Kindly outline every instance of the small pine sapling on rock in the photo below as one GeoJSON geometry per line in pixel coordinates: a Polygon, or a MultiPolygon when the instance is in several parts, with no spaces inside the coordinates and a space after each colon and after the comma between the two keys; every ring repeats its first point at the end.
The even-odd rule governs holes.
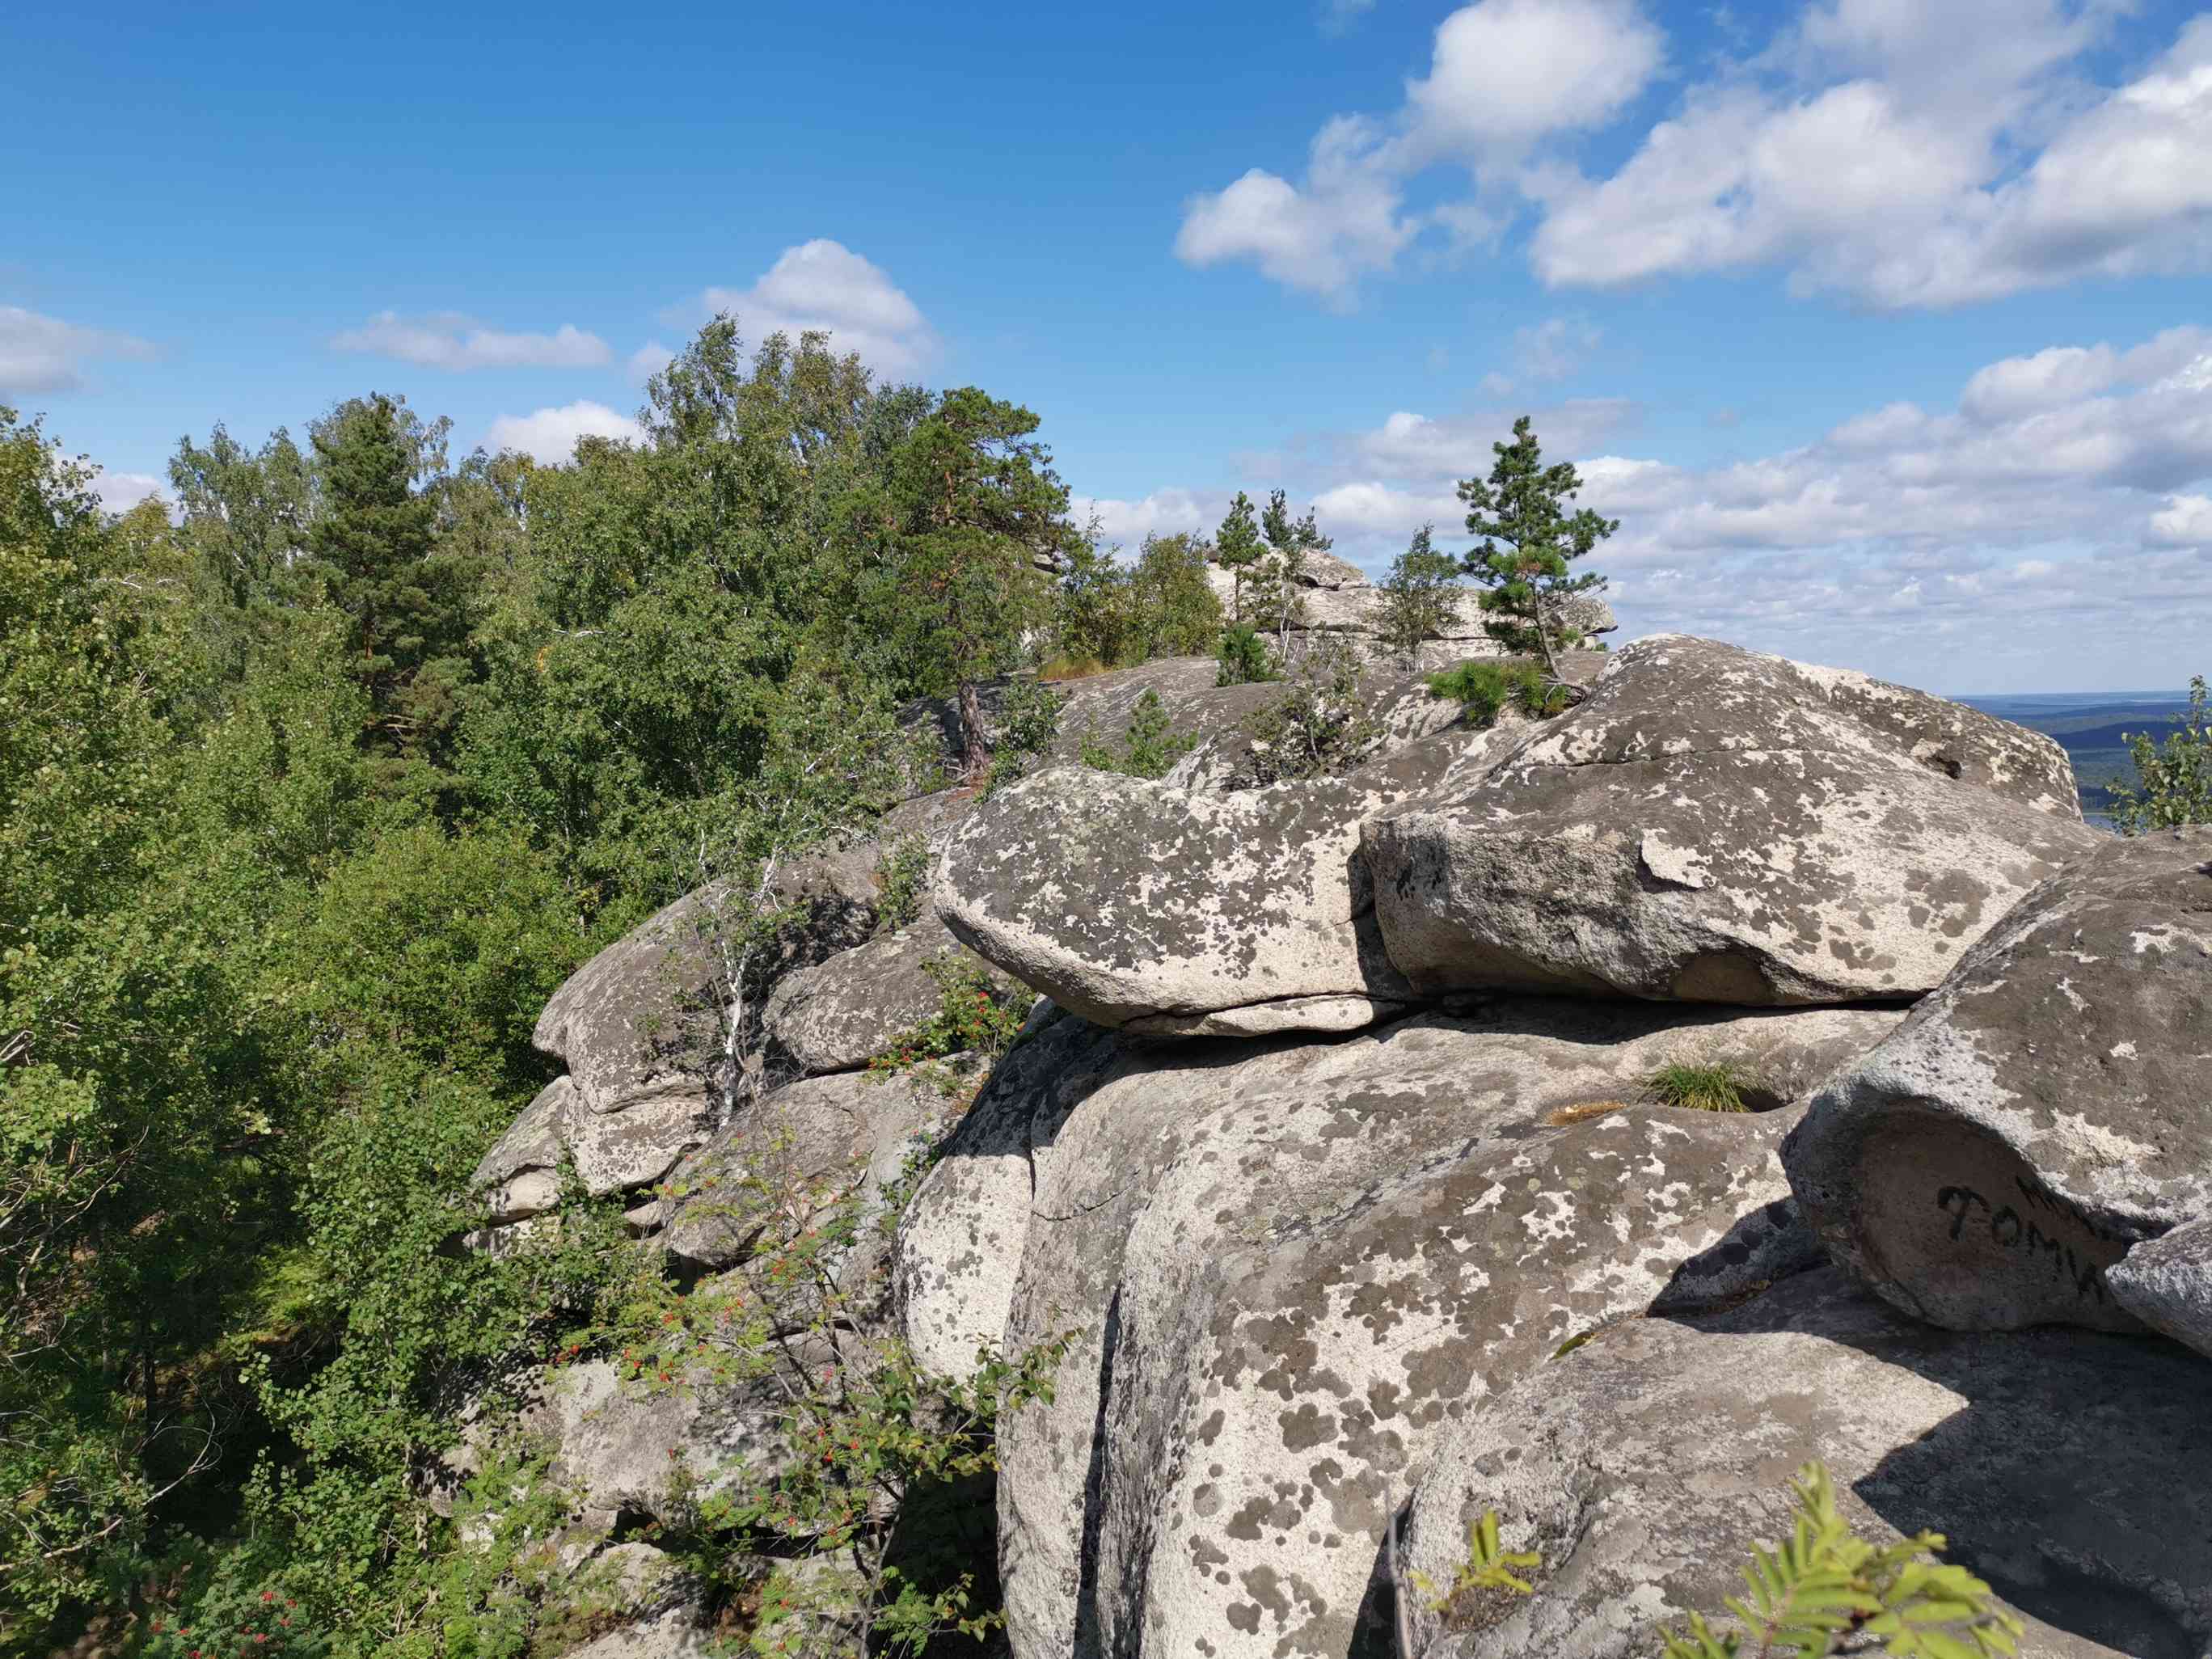
{"type": "Polygon", "coordinates": [[[1606,578],[1595,573],[1572,574],[1569,567],[1618,530],[1620,525],[1586,507],[1569,514],[1566,505],[1580,491],[1581,480],[1571,461],[1546,467],[1528,416],[1515,421],[1512,442],[1492,444],[1497,459],[1487,480],[1460,480],[1458,495],[1469,507],[1465,527],[1483,542],[1462,557],[1462,568],[1478,583],[1486,631],[1510,653],[1540,657],[1554,684],[1565,685],[1559,655],[1578,642],[1581,635],[1569,620],[1568,600],[1604,588],[1606,578]]]}
{"type": "Polygon", "coordinates": [[[1421,645],[1440,635],[1453,617],[1461,567],[1458,558],[1434,548],[1431,526],[1425,524],[1395,561],[1379,588],[1382,599],[1379,638],[1386,648],[1403,657],[1408,669],[1418,667],[1421,645]]]}

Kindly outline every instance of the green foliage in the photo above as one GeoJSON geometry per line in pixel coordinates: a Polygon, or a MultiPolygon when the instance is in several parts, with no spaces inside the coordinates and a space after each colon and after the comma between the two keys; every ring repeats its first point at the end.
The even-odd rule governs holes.
{"type": "Polygon", "coordinates": [[[1244,601],[1246,586],[1265,550],[1255,507],[1247,495],[1240,489],[1216,533],[1214,562],[1230,573],[1232,580],[1232,601],[1229,618],[1233,628],[1248,623],[1244,601]]]}
{"type": "Polygon", "coordinates": [[[1487,1510],[1468,1526],[1468,1557],[1456,1567],[1452,1583],[1440,1587],[1418,1571],[1409,1577],[1426,1600],[1430,1611],[1442,1616],[1449,1628],[1483,1628],[1494,1622],[1497,1612],[1514,1598],[1532,1595],[1534,1586],[1518,1573],[1539,1569],[1542,1562],[1536,1553],[1504,1551],[1500,1540],[1498,1516],[1494,1510],[1487,1510]]]}
{"type": "Polygon", "coordinates": [[[1487,728],[1510,704],[1533,718],[1548,718],[1563,712],[1568,705],[1567,688],[1552,683],[1539,665],[1527,661],[1469,660],[1429,677],[1426,683],[1433,695],[1461,702],[1473,724],[1487,728]]]}
{"type": "Polygon", "coordinates": [[[1139,697],[1126,728],[1122,751],[1118,755],[1093,732],[1086,732],[1080,750],[1082,763],[1094,769],[1146,779],[1161,779],[1198,744],[1195,734],[1173,732],[1168,714],[1156,690],[1148,687],[1139,697]]]}
{"type": "Polygon", "coordinates": [[[2207,680],[2201,675],[2191,679],[2188,712],[2175,718],[2175,727],[2160,744],[2147,733],[2124,734],[2137,776],[2134,786],[2117,782],[2111,787],[2111,817],[2122,835],[2136,836],[2154,829],[2212,823],[2212,709],[2208,709],[2207,680]]]}
{"type": "Polygon", "coordinates": [[[1746,1655],[1813,1659],[1844,1652],[1878,1652],[1897,1659],[1984,1659],[2016,1654],[2022,1626],[1996,1607],[1990,1587],[1962,1567],[1923,1559],[1945,1547],[1942,1535],[1926,1531],[1880,1548],[1856,1537],[1836,1510],[1832,1482],[1818,1462],[1807,1465],[1794,1482],[1797,1502],[1790,1537],[1770,1550],[1760,1547],[1743,1571],[1749,1598],[1728,1598],[1741,1629],[1716,1636],[1702,1615],[1693,1615],[1686,1632],[1665,1634],[1667,1659],[1735,1659],[1746,1655]]]}
{"type": "Polygon", "coordinates": [[[1101,550],[1088,538],[1076,546],[1054,591],[1052,632],[1057,653],[1062,661],[1095,664],[1103,668],[1133,666],[1160,657],[1202,654],[1211,647],[1221,628],[1221,606],[1206,578],[1206,545],[1188,535],[1146,538],[1135,565],[1125,565],[1101,550]]]}
{"type": "Polygon", "coordinates": [[[1704,1062],[1675,1062],[1659,1067],[1644,1083],[1648,1092],[1661,1103],[1668,1106],[1723,1113],[1738,1113],[1748,1110],[1743,1091],[1750,1082],[1741,1066],[1725,1060],[1704,1062]]]}
{"type": "Polygon", "coordinates": [[[994,1059],[1009,1049],[1027,1018],[1036,997],[1022,988],[1012,986],[965,954],[936,957],[923,964],[923,969],[939,988],[939,1009],[919,1025],[897,1036],[884,1054],[870,1061],[872,1070],[896,1071],[924,1061],[968,1054],[994,1059]]]}
{"type": "Polygon", "coordinates": [[[1249,618],[1258,629],[1273,631],[1278,657],[1287,655],[1289,632],[1304,619],[1304,581],[1311,554],[1325,551],[1334,544],[1320,532],[1312,510],[1294,524],[1288,514],[1285,492],[1275,489],[1260,516],[1259,527],[1264,547],[1250,563],[1243,589],[1239,620],[1249,618]]]}
{"type": "Polygon", "coordinates": [[[1355,647],[1335,641],[1310,652],[1282,699],[1246,718],[1243,726],[1253,744],[1240,781],[1249,787],[1342,775],[1359,764],[1382,736],[1380,725],[1367,710],[1363,691],[1364,671],[1355,647]]]}
{"type": "Polygon", "coordinates": [[[1279,660],[1252,625],[1243,623],[1233,623],[1222,630],[1216,647],[1218,686],[1274,682],[1282,678],[1279,660]]]}
{"type": "Polygon", "coordinates": [[[1409,669],[1418,666],[1420,646],[1438,636],[1455,617],[1460,563],[1455,556],[1434,549],[1431,526],[1425,525],[1395,560],[1378,590],[1382,595],[1380,639],[1384,647],[1401,656],[1409,669]]]}
{"type": "Polygon", "coordinates": [[[897,839],[881,851],[874,871],[878,891],[877,931],[879,935],[895,933],[919,917],[928,878],[929,854],[927,841],[918,834],[908,834],[897,839]]]}
{"type": "MultiPolygon", "coordinates": [[[[1063,495],[1024,411],[979,394],[880,386],[817,335],[742,349],[733,323],[718,319],[648,388],[643,444],[587,440],[570,466],[477,453],[449,468],[445,427],[379,395],[343,403],[310,426],[313,443],[182,441],[171,467],[181,522],[153,503],[115,520],[36,425],[0,410],[0,1249],[9,1290],[0,1306],[0,1471],[15,1523],[0,1540],[0,1644],[14,1651],[194,1637],[290,1652],[504,1659],[574,1644],[599,1615],[541,1562],[488,1466],[483,1505],[450,1522],[426,1509],[419,1478],[467,1401],[493,1400],[558,1330],[598,1328],[670,1289],[633,1246],[615,1203],[568,1193],[558,1214],[497,1259],[455,1244],[480,1218],[468,1188],[477,1163],[555,1069],[529,1041],[549,992],[599,946],[679,893],[699,888],[731,999],[728,1042],[738,1077],[793,918],[775,896],[791,860],[938,782],[893,710],[1025,661],[1044,584],[1037,561],[1067,550],[1063,495]],[[289,1599],[293,1625],[252,1622],[289,1599]]],[[[932,1041],[989,1043],[1006,1020],[969,1011],[932,1041]]],[[[1155,588],[1191,596],[1188,549],[1152,562],[1155,588]]],[[[1014,757],[1041,751],[1043,696],[1012,720],[1014,757]]],[[[894,854],[891,903],[913,903],[919,859],[894,854]]]]}
{"type": "Polygon", "coordinates": [[[1065,698],[1039,681],[1024,678],[1017,679],[1007,688],[1000,713],[1000,728],[981,792],[986,798],[1026,775],[1054,740],[1065,698]]]}
{"type": "Polygon", "coordinates": [[[1469,507],[1465,527],[1482,543],[1463,556],[1463,568],[1477,582],[1486,630],[1509,652],[1541,658],[1554,684],[1562,681],[1557,654],[1577,643],[1580,634],[1568,621],[1566,602],[1574,596],[1602,589],[1606,579],[1593,573],[1572,575],[1569,566],[1619,529],[1619,520],[1607,520],[1587,507],[1569,514],[1565,505],[1580,491],[1581,481],[1571,462],[1545,467],[1528,416],[1515,421],[1512,442],[1492,444],[1497,460],[1487,480],[1467,479],[1458,483],[1459,497],[1469,507]]]}

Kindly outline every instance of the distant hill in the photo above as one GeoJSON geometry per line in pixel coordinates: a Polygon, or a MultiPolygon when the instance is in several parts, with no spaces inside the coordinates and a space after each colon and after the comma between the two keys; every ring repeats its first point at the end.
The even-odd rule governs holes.
{"type": "Polygon", "coordinates": [[[2100,827],[2110,828],[2111,783],[2132,781],[2135,775],[2124,737],[2143,732],[2161,738],[2189,704],[2186,691],[2172,692],[2014,694],[1986,696],[1960,696],[1954,700],[2053,737],[2066,750],[2075,772],[2086,817],[2100,827]]]}

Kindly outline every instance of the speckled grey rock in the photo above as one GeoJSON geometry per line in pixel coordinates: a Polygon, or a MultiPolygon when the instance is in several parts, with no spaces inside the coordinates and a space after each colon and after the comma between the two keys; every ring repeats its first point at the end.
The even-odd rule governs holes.
{"type": "Polygon", "coordinates": [[[1370,819],[1364,847],[1376,880],[1376,915],[1393,962],[1418,989],[1494,988],[1765,1006],[1907,998],[1931,990],[1971,945],[2038,881],[2106,839],[2081,823],[2069,765],[2054,741],[1926,694],[1682,635],[1640,640],[1613,657],[1579,709],[1537,730],[1457,799],[1370,819]]]}
{"type": "Polygon", "coordinates": [[[554,1208],[559,1194],[559,1164],[564,1149],[573,1158],[580,1178],[592,1195],[602,1196],[657,1181],[689,1150],[704,1144],[713,1129],[713,1108],[703,1085],[691,1090],[672,1089],[635,1098],[610,1112],[588,1110],[573,1079],[564,1075],[548,1085],[479,1163],[471,1182],[496,1227],[521,1221],[554,1208]]]}
{"type": "Polygon", "coordinates": [[[939,1012],[944,988],[929,970],[929,963],[969,956],[934,914],[927,912],[908,927],[786,975],[771,993],[764,1015],[764,1030],[775,1051],[805,1076],[855,1070],[891,1048],[897,1037],[939,1012]]]}
{"type": "Polygon", "coordinates": [[[2212,1218],[2189,1223],[2157,1239],[2133,1246],[2124,1258],[2107,1273],[2107,1285],[2120,1305],[2148,1326],[2212,1356],[2212,1218]]]}
{"type": "Polygon", "coordinates": [[[560,1194],[558,1170],[563,1131],[574,1085],[565,1074],[544,1088],[478,1164],[470,1186],[487,1211],[489,1222],[497,1224],[518,1221],[553,1209],[560,1194]]]}
{"type": "Polygon", "coordinates": [[[1882,1541],[1928,1528],[1948,1535],[1948,1557],[1985,1578],[2029,1626],[2023,1659],[2203,1659],[2212,1641],[2212,1364],[2169,1344],[2059,1330],[1958,1338],[1915,1325],[1830,1269],[1793,1278],[1735,1310],[1690,1322],[1631,1321],[1543,1366],[1451,1427],[1419,1487],[1402,1565],[1447,1586],[1467,1551],[1467,1523],[1494,1507],[1504,1546],[1541,1554],[1534,1595],[1486,1628],[1451,1629],[1424,1607],[1412,1610],[1419,1659],[1658,1659],[1654,1629],[1701,1610],[1729,1628],[1723,1597],[1743,1593],[1738,1566],[1789,1532],[1790,1476],[1814,1457],[1830,1468],[1842,1510],[1863,1536],[1882,1541]]]}
{"type": "Polygon", "coordinates": [[[1017,1352],[1054,1334],[1079,1333],[1048,1404],[1029,1406],[1000,1426],[1002,1567],[1018,1655],[1146,1650],[1259,1654],[1296,1629],[1310,1651],[1346,1652],[1379,1533],[1383,1491],[1451,1414],[1589,1326],[1694,1285],[1699,1301],[1803,1260],[1771,1152],[1784,1121],[1625,1106],[1658,1066],[1688,1058],[1734,1059],[1786,1099],[1892,1027],[1895,1014],[1838,1012],[1727,1018],[1621,1006],[1523,1001],[1462,1019],[1413,1019],[1370,1038],[1164,1048],[1063,1020],[1012,1056],[921,1189],[901,1231],[902,1303],[908,1340],[949,1366],[970,1363],[979,1337],[1017,1352]]]}
{"type": "Polygon", "coordinates": [[[681,1161],[668,1183],[670,1195],[662,1200],[661,1246],[685,1268],[719,1271],[742,1261],[760,1230],[759,1199],[749,1182],[765,1182],[788,1203],[818,1212],[859,1195],[865,1213],[902,1176],[908,1158],[933,1141],[951,1105],[936,1085],[909,1073],[863,1073],[806,1079],[774,1091],[743,1109],[708,1146],[681,1161]]]}
{"type": "Polygon", "coordinates": [[[1223,795],[1193,794],[1165,784],[1081,768],[1060,768],[1026,779],[998,795],[951,837],[936,872],[933,896],[948,927],[980,954],[1067,1009],[1097,1023],[1152,1034],[1212,1035],[1356,1029],[1409,1001],[1411,992],[1382,954],[1357,850],[1359,818],[1389,799],[1339,780],[1223,795]]]}
{"type": "Polygon", "coordinates": [[[2121,1330],[2139,1326],[2105,1277],[2130,1247],[2212,1213],[2212,828],[2110,841],[2033,894],[1996,926],[1893,1036],[1823,1090],[1784,1154],[1796,1192],[1831,1252],[1908,1313],[1952,1328],[2006,1328],[2052,1321],[2121,1330]]]}
{"type": "Polygon", "coordinates": [[[611,1525],[624,1512],[678,1522],[699,1498],[772,1475],[792,1461],[781,1419],[787,1401],[770,1378],[739,1384],[716,1384],[705,1370],[674,1373],[665,1384],[656,1375],[631,1377],[620,1360],[597,1360],[562,1366],[545,1374],[540,1401],[523,1419],[524,1432],[548,1437],[555,1449],[549,1474],[576,1492],[586,1513],[611,1525]]]}
{"type": "Polygon", "coordinates": [[[721,1649],[715,1633],[702,1622],[699,1608],[678,1605],[644,1620],[634,1621],[565,1651],[560,1659],[704,1659],[721,1649]]]}

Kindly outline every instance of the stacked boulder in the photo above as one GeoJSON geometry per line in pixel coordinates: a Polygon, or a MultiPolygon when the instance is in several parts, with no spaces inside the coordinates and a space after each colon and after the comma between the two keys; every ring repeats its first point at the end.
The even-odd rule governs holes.
{"type": "Polygon", "coordinates": [[[2085,1495],[1980,1466],[2078,1389],[2148,1392],[2143,1411],[2077,1412],[2050,1437],[2074,1468],[2138,1424],[2148,1443],[2112,1451],[2115,1469],[2212,1469],[2203,1360],[2103,1330],[2204,1335],[2212,1144],[2203,845],[2114,843],[2084,826],[2065,757],[2050,740],[1923,693],[1703,641],[1662,635],[1612,656],[1578,708],[1549,723],[1427,732],[1352,775],[1248,791],[1050,770],[999,796],[945,841],[933,896],[952,933],[1059,1010],[999,1067],[906,1212],[896,1264],[903,1330],[925,1364],[962,1376],[978,1354],[1074,1334],[1053,1397],[1001,1424],[1000,1560],[1016,1659],[1148,1652],[1343,1655],[1386,1650],[1401,1597],[1383,1549],[1389,1518],[1413,1497],[1410,1565],[1448,1586],[1471,1519],[1493,1507],[1547,1562],[1525,1606],[1473,1628],[1406,1607],[1422,1653],[1651,1655],[1668,1617],[1717,1607],[1751,1542],[1785,1531],[1788,1474],[1826,1457],[1869,1536],[1950,1528],[2044,1655],[2212,1651],[2212,1537],[2201,1480],[2141,1515],[2113,1480],[2085,1495]],[[1685,1072],[1728,1079],[1758,1111],[1720,1115],[1666,1103],[1665,1079],[1685,1072]],[[2057,1321],[2091,1328],[2008,1339],[1944,1335],[2057,1321]],[[1978,1389],[2003,1403],[1954,1424],[1978,1389]]]}
{"type": "MultiPolygon", "coordinates": [[[[1410,677],[1369,675],[1373,747],[1348,773],[1253,788],[1247,719],[1280,689],[1213,686],[1211,661],[1158,663],[1073,684],[1043,769],[985,800],[953,790],[899,807],[879,837],[784,873],[813,915],[762,1006],[763,1068],[738,1089],[721,1044],[713,890],[692,895],[588,964],[548,1006],[538,1042],[568,1066],[478,1171],[501,1239],[553,1206],[564,1160],[594,1193],[629,1194],[635,1227],[680,1281],[743,1271],[751,1223],[717,1190],[769,1162],[822,1201],[885,1205],[921,1148],[931,1160],[890,1244],[836,1263],[841,1292],[940,1378],[1064,1339],[1052,1392],[1000,1419],[996,1525],[1013,1659],[1197,1652],[1213,1659],[1656,1656],[1656,1628],[1719,1608],[1751,1547],[1786,1532],[1789,1475],[1825,1460],[1848,1520],[1871,1540],[1936,1529],[2022,1620],[2035,1659],[2212,1653],[2212,830],[2113,842],[2083,825],[2065,756],[2049,740],[1923,693],[1696,639],[1664,635],[1575,659],[1588,696],[1564,717],[1474,729],[1410,677]],[[866,1061],[936,1007],[947,957],[1014,980],[1041,998],[1021,1038],[961,1105],[915,1079],[866,1077],[866,1061]],[[1538,1553],[1532,1595],[1470,1602],[1417,1588],[1450,1585],[1474,1520],[1494,1509],[1510,1548],[1538,1553]],[[1114,745],[1148,692],[1195,745],[1162,780],[1079,765],[1085,741],[1114,745]],[[899,929],[882,924],[877,859],[912,836],[932,856],[930,905],[899,929]]],[[[736,1391],[678,1402],[581,1362],[545,1376],[530,1414],[581,1498],[577,1556],[616,1563],[669,1500],[640,1448],[765,1456],[768,1403],[736,1391]]],[[[605,1643],[606,1659],[655,1659],[698,1646],[696,1610],[660,1595],[605,1643]]],[[[1372,603],[1321,566],[1308,622],[1372,603]]]]}
{"type": "MultiPolygon", "coordinates": [[[[1358,567],[1325,550],[1309,549],[1297,579],[1300,602],[1291,626],[1294,653],[1310,641],[1332,638],[1348,641],[1367,654],[1382,654],[1380,638],[1384,628],[1384,594],[1358,567]]],[[[1482,615],[1472,590],[1459,589],[1454,596],[1451,612],[1437,635],[1420,646],[1415,667],[1431,671],[1472,658],[1497,657],[1506,653],[1485,631],[1482,615]]],[[[1604,600],[1586,593],[1571,598],[1566,621],[1588,642],[1617,629],[1617,621],[1604,600]]],[[[1209,584],[1227,615],[1238,600],[1238,583],[1230,570],[1213,562],[1206,568],[1209,584]]]]}

